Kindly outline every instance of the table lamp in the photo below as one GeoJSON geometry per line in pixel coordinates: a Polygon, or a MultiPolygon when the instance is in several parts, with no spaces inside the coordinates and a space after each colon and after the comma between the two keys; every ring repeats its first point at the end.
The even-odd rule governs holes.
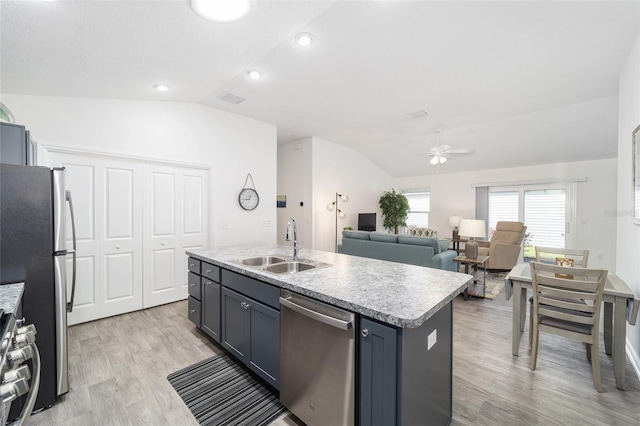
{"type": "Polygon", "coordinates": [[[478,256],[478,245],[474,238],[482,238],[486,237],[486,228],[484,220],[466,219],[462,219],[460,224],[459,233],[460,236],[469,237],[469,241],[465,243],[465,257],[472,259],[476,259],[478,256]]]}
{"type": "Polygon", "coordinates": [[[458,229],[462,220],[462,216],[455,215],[449,217],[449,226],[454,228],[453,231],[453,240],[459,239],[458,238],[459,234],[458,229]]]}

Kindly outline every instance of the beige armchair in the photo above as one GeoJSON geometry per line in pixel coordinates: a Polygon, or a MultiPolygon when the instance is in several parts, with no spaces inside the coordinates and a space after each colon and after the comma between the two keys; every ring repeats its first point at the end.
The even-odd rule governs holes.
{"type": "Polygon", "coordinates": [[[502,221],[497,223],[495,231],[490,241],[477,241],[479,246],[478,251],[480,255],[490,256],[486,268],[489,269],[506,270],[510,270],[517,264],[521,249],[521,245],[524,238],[527,227],[521,222],[510,222],[502,221]]]}

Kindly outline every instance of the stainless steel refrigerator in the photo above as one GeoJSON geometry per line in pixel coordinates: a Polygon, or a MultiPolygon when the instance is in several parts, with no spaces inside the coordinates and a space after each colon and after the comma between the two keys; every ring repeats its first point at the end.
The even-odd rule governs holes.
{"type": "Polygon", "coordinates": [[[41,357],[41,383],[34,411],[53,405],[57,397],[68,392],[67,312],[71,312],[75,290],[75,268],[76,264],[75,241],[71,195],[65,188],[64,169],[4,164],[0,164],[0,284],[24,282],[25,288],[22,300],[22,314],[29,323],[33,323],[37,330],[36,338],[41,357]],[[67,247],[66,211],[71,219],[69,234],[72,247],[67,247]],[[67,275],[71,277],[69,287],[67,281],[67,275]],[[72,269],[67,273],[67,263],[72,269]]]}

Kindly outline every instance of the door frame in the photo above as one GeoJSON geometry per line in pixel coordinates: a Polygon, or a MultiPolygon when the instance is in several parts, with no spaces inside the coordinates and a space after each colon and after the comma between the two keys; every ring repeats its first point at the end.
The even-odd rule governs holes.
{"type": "Polygon", "coordinates": [[[44,160],[49,153],[57,153],[77,155],[95,156],[107,159],[135,161],[154,164],[161,166],[170,166],[185,167],[205,170],[208,174],[209,195],[207,208],[209,233],[207,240],[209,247],[213,247],[213,234],[212,230],[214,229],[213,212],[214,201],[212,196],[213,182],[213,166],[209,164],[164,160],[164,159],[128,154],[120,154],[103,151],[83,149],[75,147],[71,147],[58,145],[52,145],[34,142],[36,155],[35,161],[35,165],[41,166],[45,166],[44,160]]]}

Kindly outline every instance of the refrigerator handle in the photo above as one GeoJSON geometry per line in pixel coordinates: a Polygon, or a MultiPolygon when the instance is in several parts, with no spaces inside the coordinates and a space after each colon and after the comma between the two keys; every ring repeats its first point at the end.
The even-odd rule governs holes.
{"type": "Polygon", "coordinates": [[[72,198],[70,190],[65,190],[65,197],[69,204],[71,222],[72,238],[72,258],[73,262],[72,267],[72,282],[71,297],[71,301],[67,303],[67,312],[71,313],[73,309],[74,300],[75,296],[76,280],[76,265],[77,261],[76,246],[76,240],[75,219],[72,198]]]}

